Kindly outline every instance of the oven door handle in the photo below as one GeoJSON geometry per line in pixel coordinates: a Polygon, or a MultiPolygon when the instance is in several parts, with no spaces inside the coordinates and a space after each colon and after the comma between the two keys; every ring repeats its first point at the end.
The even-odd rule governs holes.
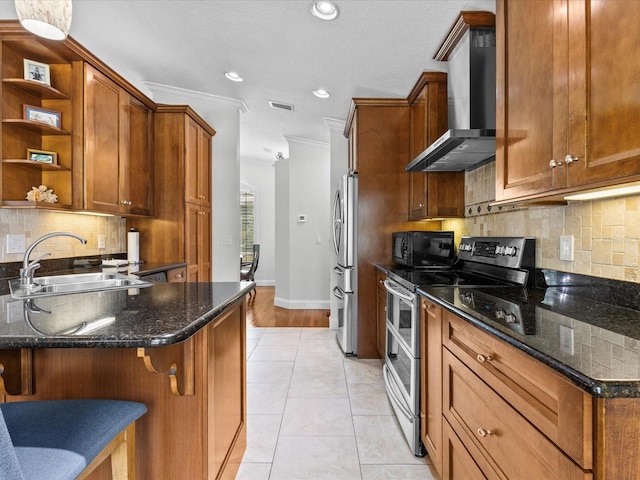
{"type": "Polygon", "coordinates": [[[402,290],[389,280],[387,278],[383,283],[386,290],[390,293],[412,304],[414,304],[416,300],[415,295],[405,292],[403,288],[402,290]]]}
{"type": "Polygon", "coordinates": [[[389,379],[389,375],[388,371],[389,367],[385,364],[383,367],[383,375],[385,384],[387,387],[387,393],[391,396],[393,401],[398,407],[407,419],[411,419],[413,417],[406,406],[405,406],[403,401],[400,397],[397,392],[397,388],[393,379],[389,379]]]}

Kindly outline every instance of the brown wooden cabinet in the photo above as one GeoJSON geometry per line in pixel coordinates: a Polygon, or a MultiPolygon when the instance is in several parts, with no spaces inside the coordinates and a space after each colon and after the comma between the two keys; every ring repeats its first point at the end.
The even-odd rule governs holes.
{"type": "Polygon", "coordinates": [[[635,125],[640,102],[640,62],[635,54],[640,40],[640,33],[634,26],[640,19],[640,3],[631,1],[607,2],[604,9],[601,2],[586,0],[566,2],[558,0],[498,0],[497,5],[497,113],[496,200],[506,202],[517,200],[540,201],[562,197],[567,193],[640,179],[640,142],[635,125]]]}
{"type": "MultiPolygon", "coordinates": [[[[414,158],[422,152],[447,130],[448,107],[447,92],[447,77],[445,73],[437,72],[423,72],[408,98],[410,106],[410,159],[414,158]]],[[[420,220],[429,218],[456,217],[464,217],[464,182],[465,176],[464,171],[458,172],[415,172],[409,173],[409,220],[420,220]]]]}
{"type": "Polygon", "coordinates": [[[72,169],[74,165],[72,129],[75,117],[74,104],[80,100],[73,86],[74,71],[73,56],[69,52],[48,50],[32,34],[28,34],[15,22],[0,23],[2,86],[2,119],[1,130],[2,162],[0,171],[1,183],[0,200],[3,207],[33,207],[49,209],[70,209],[73,201],[72,169]],[[50,85],[24,78],[24,59],[47,63],[50,71],[50,85]],[[54,125],[26,119],[24,115],[26,106],[60,112],[60,125],[54,125]],[[27,191],[42,184],[47,185],[58,197],[58,203],[35,203],[26,200],[27,191]],[[28,160],[28,148],[56,153],[57,163],[49,164],[28,160]]]}
{"type": "Polygon", "coordinates": [[[153,164],[152,159],[154,103],[71,38],[58,43],[45,40],[24,31],[17,21],[0,21],[0,40],[2,44],[2,170],[2,188],[0,195],[2,206],[96,211],[124,215],[150,215],[152,211],[153,164]],[[24,78],[24,60],[31,60],[49,65],[50,85],[24,78]],[[30,188],[45,184],[58,196],[58,203],[27,202],[25,198],[30,188]],[[59,112],[59,125],[25,119],[26,107],[59,112]],[[27,160],[27,149],[41,150],[56,153],[57,163],[50,164],[27,160]]]}
{"type": "Polygon", "coordinates": [[[353,99],[344,135],[349,139],[350,164],[358,173],[358,194],[357,213],[358,249],[358,307],[358,358],[379,358],[377,331],[377,302],[371,302],[372,295],[377,295],[377,278],[375,264],[387,264],[391,258],[391,231],[402,229],[399,225],[406,224],[407,214],[406,199],[407,177],[404,167],[408,162],[408,145],[409,109],[405,99],[360,99],[353,99]]]}
{"type": "Polygon", "coordinates": [[[153,113],[151,109],[133,97],[114,81],[90,65],[85,64],[84,112],[84,208],[93,211],[124,214],[148,215],[152,212],[153,171],[151,159],[153,131],[153,113]]]}
{"type": "MultiPolygon", "coordinates": [[[[41,348],[33,350],[32,368],[37,387],[33,395],[5,396],[4,401],[25,401],[76,398],[115,398],[142,402],[148,406],[148,412],[136,422],[136,470],[138,479],[188,479],[199,480],[235,478],[246,446],[246,303],[244,297],[230,305],[212,321],[183,342],[172,345],[147,348],[41,348]],[[186,392],[176,388],[176,384],[190,386],[186,392]]],[[[109,462],[104,462],[88,478],[92,480],[112,479],[109,462]]],[[[10,350],[0,350],[2,364],[11,366],[5,360],[10,350]]],[[[204,298],[203,305],[211,304],[211,299],[204,298]]]]}
{"type": "Polygon", "coordinates": [[[377,312],[376,335],[376,344],[378,353],[381,358],[385,358],[386,336],[386,332],[387,292],[384,283],[386,275],[378,270],[377,275],[377,312]]]}
{"type": "Polygon", "coordinates": [[[441,475],[443,470],[442,409],[442,321],[443,309],[423,298],[421,303],[420,377],[420,409],[421,437],[428,454],[437,472],[441,475]]]}
{"type": "Polygon", "coordinates": [[[155,161],[155,212],[157,219],[130,218],[127,225],[139,230],[142,238],[140,252],[141,258],[159,262],[187,262],[187,281],[211,281],[211,275],[211,178],[211,140],[215,132],[197,113],[187,106],[158,105],[154,119],[155,131],[154,157],[155,161]]]}

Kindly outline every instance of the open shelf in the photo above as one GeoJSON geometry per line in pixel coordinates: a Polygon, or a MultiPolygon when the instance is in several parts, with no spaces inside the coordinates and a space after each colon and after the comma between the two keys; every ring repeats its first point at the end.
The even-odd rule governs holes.
{"type": "Polygon", "coordinates": [[[10,85],[32,94],[38,95],[43,99],[68,99],[68,96],[56,89],[48,85],[31,80],[16,78],[3,78],[3,83],[10,85]]]}
{"type": "Polygon", "coordinates": [[[70,169],[66,167],[59,165],[50,164],[23,159],[5,159],[1,162],[4,164],[8,164],[26,167],[38,170],[45,171],[70,171],[70,169]]]}
{"type": "Polygon", "coordinates": [[[44,123],[30,120],[18,119],[4,119],[3,122],[6,125],[13,125],[37,133],[44,135],[70,135],[70,132],[49,125],[44,123]]]}

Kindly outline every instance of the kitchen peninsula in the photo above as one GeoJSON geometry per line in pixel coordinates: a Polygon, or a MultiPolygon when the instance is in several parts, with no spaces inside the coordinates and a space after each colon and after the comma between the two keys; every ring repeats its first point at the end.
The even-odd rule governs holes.
{"type": "MultiPolygon", "coordinates": [[[[109,398],[141,401],[147,405],[149,412],[136,423],[137,475],[140,479],[180,478],[199,479],[234,478],[246,445],[246,391],[245,296],[253,286],[252,282],[224,283],[157,283],[147,288],[45,297],[34,300],[14,300],[9,294],[0,296],[0,385],[5,401],[75,398],[109,398]]],[[[109,462],[105,462],[88,477],[94,480],[110,478],[109,462]]]]}

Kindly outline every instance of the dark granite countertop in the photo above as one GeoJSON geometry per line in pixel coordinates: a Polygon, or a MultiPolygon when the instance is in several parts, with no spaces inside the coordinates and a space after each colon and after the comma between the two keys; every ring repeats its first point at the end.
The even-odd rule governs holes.
{"type": "MultiPolygon", "coordinates": [[[[492,287],[472,288],[417,286],[417,292],[456,314],[481,329],[501,339],[552,368],[591,395],[604,398],[640,397],[640,284],[547,270],[537,270],[536,275],[536,286],[527,288],[513,287],[492,287]],[[520,312],[522,319],[511,323],[496,318],[495,310],[503,307],[505,300],[520,312]],[[561,343],[561,332],[568,327],[573,340],[561,343]]],[[[377,269],[387,274],[402,267],[394,265],[376,265],[377,269]]]]}
{"type": "Polygon", "coordinates": [[[419,293],[487,332],[503,340],[554,369],[586,392],[596,397],[610,398],[621,397],[640,397],[640,311],[599,302],[569,291],[567,287],[529,288],[514,287],[468,288],[433,287],[423,286],[418,289],[419,293]],[[522,320],[514,323],[497,320],[493,312],[493,306],[496,298],[513,302],[518,305],[522,320]],[[573,339],[563,344],[561,340],[561,326],[570,328],[573,339]],[[486,305],[489,314],[485,315],[476,311],[486,305]],[[472,302],[476,309],[469,307],[472,302]]]}
{"type": "Polygon", "coordinates": [[[0,348],[70,348],[153,347],[178,343],[190,337],[214,319],[231,304],[240,299],[251,290],[254,282],[216,282],[212,283],[156,283],[147,288],[45,297],[32,301],[15,300],[8,294],[0,296],[0,348]]]}

